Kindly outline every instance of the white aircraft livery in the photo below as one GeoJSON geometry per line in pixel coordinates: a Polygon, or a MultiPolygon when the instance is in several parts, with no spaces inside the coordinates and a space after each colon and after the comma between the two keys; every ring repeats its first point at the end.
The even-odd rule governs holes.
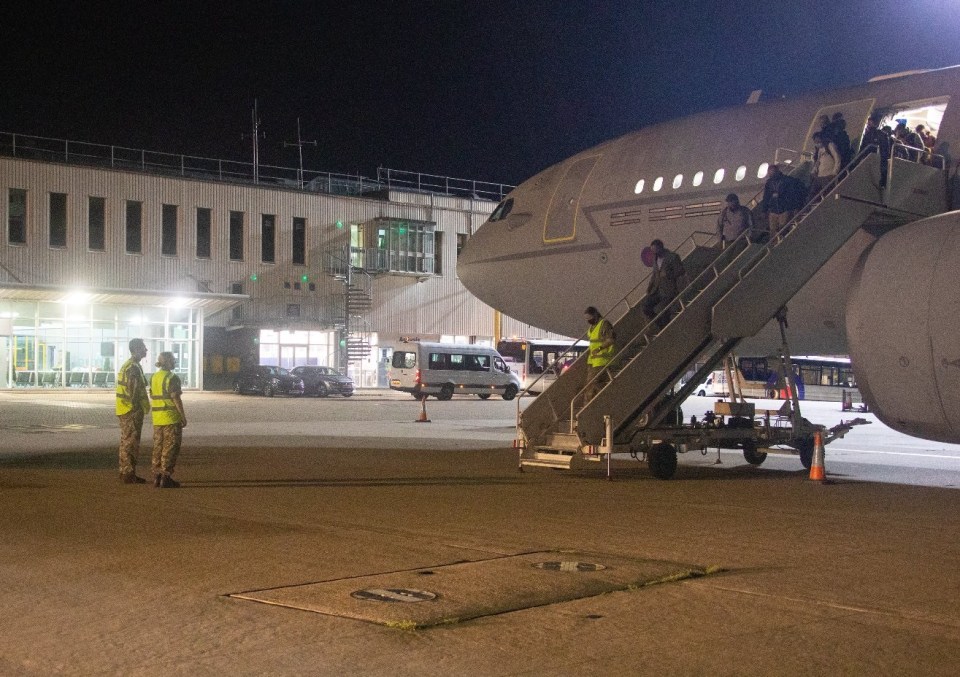
{"type": "MultiPolygon", "coordinates": [[[[765,314],[754,327],[738,311],[768,297],[788,308],[790,350],[798,354],[850,354],[858,385],[868,405],[886,424],[911,436],[960,443],[960,181],[953,149],[960,143],[960,66],[877,77],[861,86],[705,112],[641,129],[586,150],[543,171],[516,187],[469,240],[458,259],[458,277],[475,296],[509,316],[572,338],[582,336],[586,328],[582,311],[590,305],[610,314],[651,272],[640,254],[655,238],[682,255],[692,241],[719,248],[715,235],[718,217],[730,192],[764,221],[762,197],[772,164],[808,183],[814,166],[814,136],[827,120],[843,119],[852,151],[865,168],[864,154],[858,154],[869,118],[880,119],[880,126],[922,128],[936,143],[925,148],[915,135],[901,137],[888,152],[874,145],[871,169],[847,170],[805,210],[820,210],[833,223],[853,227],[790,293],[781,290],[781,279],[770,275],[770,266],[750,285],[739,284],[712,308],[712,334],[718,340],[741,336],[740,353],[769,354],[781,345],[778,324],[765,314]]],[[[779,250],[783,289],[815,242],[779,250]]]]}

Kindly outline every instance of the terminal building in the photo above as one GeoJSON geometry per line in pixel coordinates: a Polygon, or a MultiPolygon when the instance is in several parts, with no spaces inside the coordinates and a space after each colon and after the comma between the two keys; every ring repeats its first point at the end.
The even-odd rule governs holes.
{"type": "Polygon", "coordinates": [[[0,388],[63,387],[112,387],[130,338],[142,336],[148,345],[147,372],[159,351],[173,351],[185,388],[228,388],[240,368],[257,364],[334,366],[348,371],[359,387],[386,386],[386,364],[395,346],[410,339],[490,344],[500,335],[549,335],[496,313],[461,286],[456,273],[457,254],[472,232],[481,225],[510,186],[383,170],[374,179],[0,133],[0,218],[5,227],[0,248],[0,388]]]}

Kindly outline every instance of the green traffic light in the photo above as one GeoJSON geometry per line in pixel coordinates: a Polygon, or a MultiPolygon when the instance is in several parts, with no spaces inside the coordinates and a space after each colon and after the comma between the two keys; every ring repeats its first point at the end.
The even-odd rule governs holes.
{"type": "Polygon", "coordinates": [[[342,220],[337,220],[336,223],[336,228],[341,229],[344,227],[342,220]]]}
{"type": "Polygon", "coordinates": [[[306,282],[309,280],[309,276],[305,274],[301,276],[301,280],[302,282],[306,282]]]}
{"type": "Polygon", "coordinates": [[[258,280],[258,276],[256,273],[252,273],[250,276],[250,280],[252,281],[256,281],[258,280]]]}

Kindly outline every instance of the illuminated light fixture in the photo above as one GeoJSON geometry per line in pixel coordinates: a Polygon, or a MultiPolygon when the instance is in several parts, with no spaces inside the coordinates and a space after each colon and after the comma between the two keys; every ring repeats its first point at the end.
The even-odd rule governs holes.
{"type": "Polygon", "coordinates": [[[723,168],[719,168],[715,173],[713,180],[713,184],[718,184],[722,182],[725,174],[725,170],[723,168]]]}
{"type": "Polygon", "coordinates": [[[655,181],[653,187],[654,192],[660,191],[663,185],[663,177],[658,177],[655,181]]]}
{"type": "Polygon", "coordinates": [[[672,183],[672,188],[677,189],[681,187],[683,180],[683,175],[678,173],[675,177],[672,183]]]}
{"type": "Polygon", "coordinates": [[[645,181],[646,180],[642,179],[637,182],[637,183],[634,189],[635,194],[639,194],[642,193],[645,185],[645,181]]]}
{"type": "Polygon", "coordinates": [[[184,308],[190,304],[190,299],[182,297],[176,297],[169,300],[166,305],[171,308],[184,308]]]}
{"type": "Polygon", "coordinates": [[[19,313],[15,312],[7,311],[0,313],[0,318],[15,318],[19,316],[19,313]]]}
{"type": "Polygon", "coordinates": [[[704,171],[698,171],[693,178],[693,186],[699,186],[702,184],[704,176],[704,171]]]}
{"type": "Polygon", "coordinates": [[[337,220],[336,223],[336,228],[341,229],[344,227],[343,221],[341,220],[337,220]]]}
{"type": "Polygon", "coordinates": [[[250,276],[250,280],[253,281],[257,281],[258,279],[258,274],[256,273],[252,273],[250,276]]]}
{"type": "Polygon", "coordinates": [[[745,178],[747,171],[746,166],[740,166],[737,170],[735,176],[735,181],[741,181],[745,178]]]}
{"type": "Polygon", "coordinates": [[[303,274],[301,277],[301,281],[303,282],[307,282],[309,281],[309,277],[307,274],[303,274]]]}
{"type": "Polygon", "coordinates": [[[85,305],[93,296],[91,293],[80,290],[75,290],[68,293],[61,301],[61,303],[72,305],[85,305]]]}
{"type": "Polygon", "coordinates": [[[765,162],[759,166],[757,174],[757,178],[765,178],[769,170],[769,163],[765,162]]]}

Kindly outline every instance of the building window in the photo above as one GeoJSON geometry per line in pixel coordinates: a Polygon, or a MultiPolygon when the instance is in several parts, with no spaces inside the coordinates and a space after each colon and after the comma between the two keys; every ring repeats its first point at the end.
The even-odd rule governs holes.
{"type": "Polygon", "coordinates": [[[387,218],[377,218],[364,225],[370,232],[370,237],[364,239],[376,241],[376,267],[371,266],[372,261],[366,260],[366,268],[401,273],[420,273],[430,275],[434,275],[435,247],[434,231],[437,224],[425,221],[411,221],[387,218]]]}
{"type": "Polygon", "coordinates": [[[126,201],[126,223],[125,227],[126,243],[126,253],[142,253],[142,202],[134,201],[126,201]]]}
{"type": "Polygon", "coordinates": [[[275,215],[263,214],[261,226],[261,258],[262,262],[269,263],[275,262],[275,215]]]}
{"type": "Polygon", "coordinates": [[[434,232],[434,274],[439,275],[443,274],[443,232],[434,232]]]}
{"type": "Polygon", "coordinates": [[[207,208],[197,208],[196,237],[196,256],[199,258],[211,258],[211,209],[207,208]]]}
{"type": "Polygon", "coordinates": [[[459,257],[461,252],[465,245],[468,239],[468,235],[464,233],[458,233],[456,237],[456,247],[457,257],[459,257]]]}
{"type": "Polygon", "coordinates": [[[163,204],[162,209],[161,254],[168,256],[177,256],[177,206],[173,205],[163,204]]]}
{"type": "Polygon", "coordinates": [[[96,251],[105,251],[105,198],[91,196],[88,200],[88,249],[96,251]]]}
{"type": "Polygon", "coordinates": [[[300,304],[286,304],[286,316],[290,318],[299,318],[301,309],[300,304]]]}
{"type": "Polygon", "coordinates": [[[26,190],[20,189],[12,188],[8,190],[8,241],[13,244],[26,244],[26,190]]]}
{"type": "Polygon", "coordinates": [[[59,248],[66,247],[67,239],[67,195],[60,193],[49,193],[49,242],[50,246],[59,248]]]}
{"type": "MultiPolygon", "coordinates": [[[[233,321],[240,321],[243,317],[242,305],[238,304],[233,307],[231,312],[233,321]]],[[[230,293],[237,295],[243,294],[243,282],[232,282],[230,288],[230,293]]]]}
{"type": "Polygon", "coordinates": [[[292,226],[292,263],[295,265],[305,265],[306,235],[306,219],[294,216],[292,226]]]}
{"type": "Polygon", "coordinates": [[[244,227],[244,212],[231,211],[229,222],[229,256],[231,261],[242,261],[244,257],[243,235],[244,227]]]}

